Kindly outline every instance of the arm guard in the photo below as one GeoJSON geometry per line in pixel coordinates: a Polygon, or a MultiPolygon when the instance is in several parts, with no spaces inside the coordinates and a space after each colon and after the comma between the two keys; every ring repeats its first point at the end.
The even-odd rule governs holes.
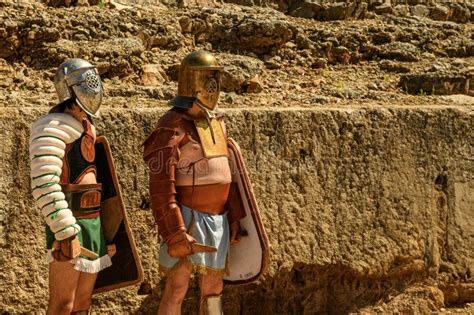
{"type": "Polygon", "coordinates": [[[155,220],[158,226],[158,231],[163,240],[168,244],[179,235],[183,236],[186,231],[180,208],[176,200],[175,173],[177,163],[179,159],[179,143],[182,137],[179,133],[176,125],[180,122],[176,120],[168,121],[174,116],[172,111],[162,118],[158,126],[147,139],[144,144],[144,159],[148,166],[150,171],[150,175],[149,185],[151,206],[155,220]]]}
{"type": "Polygon", "coordinates": [[[32,192],[37,204],[45,218],[48,225],[53,233],[55,233],[55,239],[60,241],[75,235],[80,231],[80,227],[76,224],[76,220],[68,206],[65,196],[60,185],[60,179],[66,144],[73,142],[80,137],[83,131],[83,127],[75,118],[70,115],[62,113],[47,114],[32,125],[29,144],[31,167],[31,184],[32,192]]]}

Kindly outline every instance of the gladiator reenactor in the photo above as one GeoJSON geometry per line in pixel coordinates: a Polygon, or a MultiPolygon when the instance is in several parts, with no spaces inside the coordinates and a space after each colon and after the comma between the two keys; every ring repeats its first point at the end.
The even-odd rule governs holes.
{"type": "Polygon", "coordinates": [[[49,113],[38,120],[31,126],[30,141],[31,181],[32,193],[38,207],[45,218],[46,228],[47,257],[49,262],[49,295],[48,314],[88,314],[93,293],[105,291],[140,282],[142,275],[142,271],[128,223],[108,142],[104,136],[97,136],[91,117],[97,117],[103,94],[103,88],[97,68],[85,60],[79,59],[71,59],[62,63],[57,70],[54,80],[59,102],[49,113]],[[109,275],[116,273],[128,263],[127,268],[131,270],[128,275],[122,275],[120,280],[109,275]]]}
{"type": "Polygon", "coordinates": [[[237,145],[227,134],[223,114],[217,111],[217,106],[221,84],[220,79],[222,69],[213,55],[204,51],[197,51],[186,56],[180,66],[178,85],[178,95],[169,102],[172,108],[160,119],[156,128],[144,142],[144,158],[150,170],[149,186],[151,206],[161,240],[159,256],[160,267],[167,279],[158,314],[179,314],[188,286],[190,276],[195,272],[199,274],[200,298],[200,314],[222,314],[221,296],[225,281],[232,284],[242,284],[256,280],[265,270],[269,258],[268,242],[240,151],[237,145]]]}

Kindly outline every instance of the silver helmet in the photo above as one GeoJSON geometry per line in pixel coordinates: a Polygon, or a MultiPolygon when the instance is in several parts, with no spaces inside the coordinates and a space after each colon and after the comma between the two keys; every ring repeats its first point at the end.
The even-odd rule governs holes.
{"type": "Polygon", "coordinates": [[[54,78],[54,82],[60,103],[72,98],[75,97],[78,104],[86,113],[94,117],[97,117],[103,94],[103,88],[97,68],[84,59],[68,59],[59,66],[54,78]]]}

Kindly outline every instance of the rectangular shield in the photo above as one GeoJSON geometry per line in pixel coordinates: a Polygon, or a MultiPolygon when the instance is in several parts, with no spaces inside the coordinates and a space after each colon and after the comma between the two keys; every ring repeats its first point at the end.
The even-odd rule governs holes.
{"type": "Polygon", "coordinates": [[[228,261],[228,274],[224,275],[224,279],[227,284],[246,284],[257,280],[265,271],[269,264],[270,250],[269,241],[262,222],[259,210],[246,168],[240,148],[232,138],[228,138],[229,158],[232,174],[232,181],[237,183],[240,195],[241,196],[246,215],[240,222],[241,227],[247,231],[248,235],[242,238],[238,244],[230,246],[228,261]]]}
{"type": "Polygon", "coordinates": [[[105,269],[99,272],[93,293],[95,294],[137,284],[143,281],[143,271],[125,209],[113,159],[108,141],[104,136],[97,137],[95,148],[96,152],[97,182],[102,183],[103,194],[102,198],[100,215],[105,238],[108,245],[115,245],[116,252],[112,257],[112,266],[105,269]]]}

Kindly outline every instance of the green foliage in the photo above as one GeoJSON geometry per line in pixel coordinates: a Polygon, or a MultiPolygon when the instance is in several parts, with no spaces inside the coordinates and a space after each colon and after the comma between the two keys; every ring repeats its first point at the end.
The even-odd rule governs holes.
{"type": "Polygon", "coordinates": [[[100,9],[104,9],[105,8],[105,4],[104,0],[100,0],[98,4],[97,5],[100,9]]]}

